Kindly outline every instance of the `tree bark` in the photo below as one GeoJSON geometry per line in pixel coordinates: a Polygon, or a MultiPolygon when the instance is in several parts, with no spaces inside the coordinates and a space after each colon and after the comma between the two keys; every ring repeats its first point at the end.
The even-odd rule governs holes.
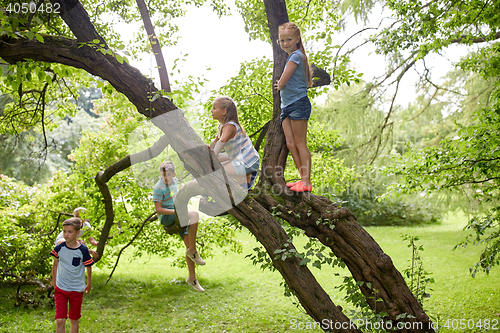
{"type": "Polygon", "coordinates": [[[162,52],[160,42],[155,33],[150,17],[147,6],[144,0],[136,0],[139,8],[144,25],[146,31],[155,57],[159,73],[161,89],[167,92],[171,91],[168,74],[162,52]]]}
{"type": "Polygon", "coordinates": [[[306,265],[300,265],[300,259],[294,256],[283,260],[279,258],[274,260],[276,251],[284,249],[295,250],[295,247],[289,243],[289,237],[281,226],[265,207],[253,199],[249,195],[244,201],[228,212],[239,220],[257,239],[265,248],[267,252],[272,259],[273,265],[280,273],[283,277],[287,285],[295,294],[306,311],[315,321],[320,323],[332,321],[334,323],[346,323],[343,329],[337,329],[333,326],[329,327],[329,331],[340,332],[362,332],[358,328],[350,325],[349,318],[343,314],[341,307],[335,305],[306,265]]]}
{"type": "Polygon", "coordinates": [[[430,320],[407,286],[402,276],[394,266],[389,256],[385,254],[376,242],[362,227],[351,212],[346,208],[336,206],[325,198],[310,194],[306,195],[298,194],[271,195],[272,192],[276,193],[276,187],[254,197],[267,211],[281,212],[280,217],[294,226],[304,230],[307,236],[316,238],[324,245],[331,249],[334,254],[344,262],[355,280],[365,282],[359,287],[371,308],[377,313],[384,312],[388,314],[387,320],[392,320],[394,328],[399,321],[396,317],[404,313],[413,315],[415,319],[404,319],[417,325],[422,325],[422,329],[399,330],[403,332],[432,332],[430,320]]]}

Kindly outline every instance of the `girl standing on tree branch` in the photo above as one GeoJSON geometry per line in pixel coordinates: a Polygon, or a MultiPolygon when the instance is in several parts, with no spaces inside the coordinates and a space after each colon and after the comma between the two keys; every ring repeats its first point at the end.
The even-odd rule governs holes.
{"type": "Polygon", "coordinates": [[[289,22],[279,26],[279,37],[278,41],[282,49],[289,55],[283,72],[280,79],[275,83],[274,88],[281,92],[281,107],[282,111],[280,116],[284,133],[286,138],[286,143],[296,166],[298,168],[301,180],[297,182],[285,184],[292,190],[298,192],[308,192],[312,191],[312,184],[310,179],[311,169],[311,156],[307,144],[307,131],[308,121],[311,111],[311,104],[307,95],[307,91],[308,87],[312,87],[312,76],[307,56],[302,41],[300,30],[295,23],[289,22]]]}

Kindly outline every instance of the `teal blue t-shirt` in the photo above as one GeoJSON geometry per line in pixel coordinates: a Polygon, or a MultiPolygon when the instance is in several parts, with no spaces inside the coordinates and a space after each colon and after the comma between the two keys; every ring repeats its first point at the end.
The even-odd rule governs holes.
{"type": "MultiPolygon", "coordinates": [[[[174,209],[174,204],[175,196],[178,191],[178,180],[174,177],[172,181],[172,185],[168,186],[168,185],[164,183],[162,179],[159,180],[154,187],[153,192],[153,202],[160,202],[162,208],[174,209]]],[[[161,221],[163,214],[158,214],[159,221],[161,221]]]]}

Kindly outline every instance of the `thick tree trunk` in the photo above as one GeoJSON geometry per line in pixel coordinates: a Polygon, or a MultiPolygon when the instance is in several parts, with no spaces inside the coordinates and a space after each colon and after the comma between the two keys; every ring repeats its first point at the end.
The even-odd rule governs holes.
{"type": "Polygon", "coordinates": [[[294,226],[304,230],[307,236],[316,238],[345,263],[355,280],[364,282],[360,288],[369,304],[377,313],[384,312],[389,315],[387,319],[393,321],[393,326],[396,328],[398,316],[404,313],[410,314],[416,318],[401,320],[407,322],[414,322],[417,329],[399,330],[405,332],[432,332],[430,320],[407,286],[402,276],[394,266],[390,258],[361,226],[356,220],[353,214],[346,208],[338,207],[325,198],[312,195],[292,194],[285,194],[281,196],[271,195],[272,189],[254,198],[268,211],[281,212],[280,217],[294,226]]]}
{"type": "MultiPolygon", "coordinates": [[[[273,266],[280,272],[288,286],[295,294],[306,311],[316,322],[323,323],[327,323],[329,331],[340,332],[362,332],[358,328],[350,324],[349,318],[344,315],[340,306],[336,306],[318,282],[306,265],[300,265],[301,258],[293,256],[285,260],[279,259],[273,260],[273,266]],[[345,323],[341,329],[337,329],[334,323],[345,323]],[[330,320],[333,324],[329,326],[330,320]]],[[[244,201],[228,212],[237,218],[252,233],[265,248],[270,257],[274,258],[277,250],[287,249],[290,250],[296,249],[293,245],[288,243],[289,237],[281,226],[265,207],[261,205],[249,196],[244,201]]]]}
{"type": "MultiPolygon", "coordinates": [[[[428,317],[407,286],[402,276],[394,266],[389,256],[385,254],[375,241],[357,222],[353,214],[345,208],[340,208],[334,205],[327,199],[310,194],[298,194],[291,191],[284,185],[283,173],[286,163],[288,152],[278,116],[280,112],[279,93],[275,92],[273,96],[274,107],[272,123],[268,132],[263,161],[260,194],[255,199],[259,202],[269,211],[273,210],[281,212],[281,217],[292,225],[301,228],[310,237],[315,237],[345,263],[356,281],[364,281],[360,288],[370,305],[377,313],[384,312],[388,314],[390,320],[397,322],[398,315],[405,313],[416,318],[405,321],[416,322],[416,329],[400,330],[409,332],[416,331],[433,331],[428,317]],[[320,219],[329,223],[317,223],[320,219]],[[283,193],[283,195],[274,195],[270,193],[283,193]],[[383,301],[377,303],[378,298],[383,301]]],[[[278,26],[288,21],[285,1],[264,0],[270,31],[272,41],[278,40],[278,26]]],[[[279,79],[285,64],[284,52],[278,47],[277,43],[273,43],[274,66],[273,73],[273,82],[279,79]]]]}
{"type": "MultiPolygon", "coordinates": [[[[289,237],[269,211],[280,210],[282,218],[291,224],[304,230],[308,236],[316,238],[332,250],[334,254],[343,260],[356,280],[371,284],[371,289],[364,285],[361,289],[370,305],[378,312],[385,311],[392,322],[397,322],[397,316],[404,313],[415,317],[413,321],[422,323],[423,328],[405,329],[399,330],[403,332],[433,331],[429,326],[429,319],[411,293],[390,259],[370,236],[357,222],[354,216],[347,209],[337,207],[324,198],[306,194],[292,193],[284,184],[283,173],[288,153],[279,117],[280,107],[279,95],[275,92],[273,116],[267,135],[259,187],[236,206],[234,202],[228,211],[251,231],[264,246],[270,257],[274,258],[276,250],[283,250],[289,237]],[[316,223],[320,218],[334,224],[334,228],[329,224],[316,223]],[[372,297],[376,290],[376,298],[383,301],[375,303],[372,297]]],[[[44,36],[45,42],[9,39],[4,36],[0,38],[0,57],[11,63],[28,59],[59,63],[83,69],[108,81],[134,104],[140,113],[152,119],[153,123],[165,132],[165,139],[179,155],[189,172],[197,179],[200,186],[219,203],[225,202],[220,188],[229,193],[233,202],[242,192],[234,182],[221,176],[209,177],[221,168],[216,158],[214,164],[206,147],[174,104],[165,98],[150,99],[157,89],[140,72],[125,63],[121,64],[112,56],[104,55],[88,46],[79,48],[76,40],[60,37],[44,36]]],[[[319,285],[306,265],[301,265],[298,258],[292,257],[285,260],[273,260],[273,264],[296,295],[309,315],[318,322],[344,323],[341,328],[331,327],[330,331],[347,332],[359,332],[319,285]]],[[[79,42],[100,39],[81,4],[76,0],[65,0],[61,16],[76,36],[79,42]],[[71,14],[63,9],[70,8],[71,14]]],[[[106,237],[113,224],[112,198],[105,183],[116,173],[130,166],[133,162],[128,156],[95,177],[103,194],[107,217],[101,238],[106,237]]],[[[288,20],[284,0],[275,1],[264,0],[268,17],[271,39],[278,40],[277,27],[288,20]]],[[[286,56],[273,42],[274,62],[273,81],[278,78],[284,67],[286,56]]],[[[99,253],[103,253],[105,241],[100,241],[99,253]]]]}

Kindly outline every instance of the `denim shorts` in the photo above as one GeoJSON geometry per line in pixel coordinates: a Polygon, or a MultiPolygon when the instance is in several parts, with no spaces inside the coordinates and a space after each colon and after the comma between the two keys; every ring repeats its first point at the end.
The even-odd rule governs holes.
{"type": "Polygon", "coordinates": [[[260,167],[260,161],[261,160],[257,161],[252,165],[250,167],[246,168],[245,169],[246,174],[251,173],[255,171],[258,171],[260,167]]]}
{"type": "Polygon", "coordinates": [[[311,112],[311,104],[307,96],[305,96],[287,106],[283,108],[280,116],[281,122],[288,117],[291,120],[301,120],[305,119],[308,120],[310,116],[311,112]]]}

